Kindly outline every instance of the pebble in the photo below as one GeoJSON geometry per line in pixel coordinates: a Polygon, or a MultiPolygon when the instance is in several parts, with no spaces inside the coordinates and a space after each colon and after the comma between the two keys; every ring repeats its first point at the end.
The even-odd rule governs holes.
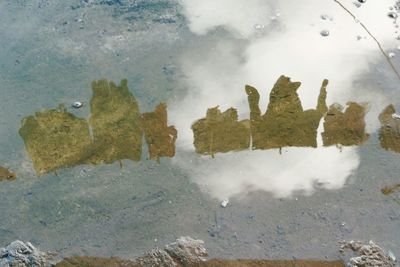
{"type": "Polygon", "coordinates": [[[229,200],[227,199],[223,199],[225,200],[222,200],[220,204],[222,206],[220,207],[226,208],[229,203],[229,200]]]}
{"type": "Polygon", "coordinates": [[[76,109],[78,109],[82,107],[83,105],[83,103],[78,101],[74,101],[76,102],[73,102],[71,106],[76,109]]]}
{"type": "Polygon", "coordinates": [[[322,30],[320,33],[320,35],[325,37],[329,36],[330,32],[327,30],[322,30]]]}
{"type": "Polygon", "coordinates": [[[397,19],[398,15],[397,13],[393,12],[389,12],[388,15],[388,17],[393,19],[397,19]]]}
{"type": "Polygon", "coordinates": [[[261,24],[255,24],[254,27],[256,30],[261,30],[265,28],[265,25],[261,24]]]}
{"type": "Polygon", "coordinates": [[[400,115],[398,114],[394,114],[396,113],[392,114],[392,118],[395,119],[400,119],[400,115]]]}
{"type": "Polygon", "coordinates": [[[387,55],[391,58],[394,58],[395,57],[395,53],[391,52],[387,55]]]}
{"type": "Polygon", "coordinates": [[[328,20],[332,21],[333,19],[334,18],[326,14],[323,14],[319,17],[324,20],[328,20]]]}

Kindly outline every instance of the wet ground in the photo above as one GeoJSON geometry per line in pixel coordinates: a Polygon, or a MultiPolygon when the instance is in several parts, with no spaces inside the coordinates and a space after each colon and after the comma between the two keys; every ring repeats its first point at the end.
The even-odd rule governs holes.
{"type": "MultiPolygon", "coordinates": [[[[57,108],[60,103],[65,103],[69,112],[84,118],[89,117],[90,83],[103,78],[118,81],[127,77],[130,89],[138,101],[142,112],[151,112],[159,102],[166,102],[169,107],[179,104],[189,89],[180,64],[180,55],[185,51],[205,49],[226,32],[220,29],[201,37],[194,36],[189,30],[179,5],[173,2],[161,1],[97,1],[89,5],[79,1],[54,2],[41,0],[26,1],[4,1],[0,3],[0,83],[0,165],[8,168],[17,174],[17,180],[0,182],[0,244],[7,244],[16,239],[30,241],[44,250],[58,251],[62,256],[79,255],[132,258],[160,244],[164,245],[183,235],[188,235],[205,241],[211,257],[226,258],[302,258],[335,259],[339,257],[338,242],[344,239],[373,240],[400,256],[400,238],[396,234],[400,226],[399,194],[395,193],[388,196],[381,193],[381,188],[399,183],[399,154],[381,149],[377,133],[372,133],[365,144],[355,149],[360,158],[359,166],[350,174],[342,188],[331,190],[320,188],[305,195],[297,191],[289,198],[278,198],[267,192],[254,189],[231,197],[227,208],[220,208],[220,198],[207,192],[207,186],[199,186],[189,168],[183,168],[173,159],[161,158],[160,163],[149,160],[137,162],[124,160],[121,167],[119,163],[94,166],[82,165],[37,177],[19,134],[22,119],[44,108],[57,108]],[[85,104],[79,109],[69,108],[74,101],[81,101],[85,104]]],[[[355,84],[383,82],[382,91],[391,96],[395,85],[384,62],[370,68],[372,74],[354,81],[355,84]],[[383,74],[378,75],[376,69],[383,70],[383,74]]],[[[178,149],[177,153],[188,160],[200,160],[194,151],[178,149]]],[[[309,164],[308,168],[326,163],[316,156],[309,164]]],[[[142,157],[149,155],[144,145],[142,157]]],[[[203,106],[203,115],[209,106],[203,106]]],[[[394,98],[394,104],[400,103],[394,98]]]]}

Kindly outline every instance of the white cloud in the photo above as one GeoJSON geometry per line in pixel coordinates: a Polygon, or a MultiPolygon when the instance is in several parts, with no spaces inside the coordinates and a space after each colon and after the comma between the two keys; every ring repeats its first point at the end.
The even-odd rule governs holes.
{"type": "MultiPolygon", "coordinates": [[[[189,87],[187,97],[178,105],[180,110],[171,110],[171,117],[180,130],[178,142],[179,149],[193,150],[193,135],[189,127],[195,120],[204,117],[207,108],[219,105],[223,109],[232,106],[238,108],[242,117],[248,117],[249,111],[243,85],[249,84],[258,88],[261,94],[262,111],[266,109],[269,92],[278,77],[283,74],[303,83],[298,92],[305,108],[315,107],[322,80],[326,78],[330,80],[328,88],[328,103],[339,102],[343,104],[351,100],[356,101],[371,102],[371,110],[367,117],[368,128],[371,132],[378,127],[377,115],[389,100],[376,89],[363,84],[363,88],[354,89],[354,81],[369,70],[369,65],[385,60],[374,42],[354,19],[333,1],[309,0],[302,1],[284,0],[277,1],[245,0],[181,0],[192,32],[202,35],[217,27],[222,27],[232,33],[232,37],[219,39],[212,49],[194,50],[184,55],[182,61],[182,68],[188,78],[187,83],[189,87]],[[254,29],[254,24],[262,24],[266,27],[261,30],[254,29]],[[329,30],[330,35],[326,37],[320,35],[321,30],[329,30]],[[325,14],[332,18],[324,20],[320,16],[325,14]],[[278,18],[270,20],[277,12],[281,13],[278,18]]],[[[280,156],[274,151],[250,151],[220,155],[216,159],[202,158],[191,172],[194,179],[201,184],[208,184],[210,193],[223,194],[222,190],[237,193],[260,189],[279,195],[288,195],[295,190],[300,189],[311,190],[315,181],[323,180],[333,187],[341,186],[349,175],[358,165],[358,157],[355,148],[347,148],[343,153],[339,153],[336,148],[321,148],[315,149],[291,148],[287,154],[280,156]],[[310,165],[318,165],[319,170],[309,171],[310,165]],[[288,166],[285,171],[275,166],[288,166]],[[211,171],[202,172],[204,168],[211,171]]],[[[349,1],[342,0],[384,45],[385,49],[395,47],[395,29],[392,20],[387,17],[388,7],[395,2],[391,0],[369,0],[358,9],[349,1]]]]}

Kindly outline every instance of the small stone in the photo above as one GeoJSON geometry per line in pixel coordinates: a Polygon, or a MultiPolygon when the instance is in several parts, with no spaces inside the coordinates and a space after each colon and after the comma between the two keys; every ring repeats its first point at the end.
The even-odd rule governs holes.
{"type": "Polygon", "coordinates": [[[255,30],[263,30],[265,27],[265,25],[261,24],[255,24],[254,27],[255,30]]]}
{"type": "Polygon", "coordinates": [[[321,36],[325,37],[329,36],[330,32],[327,30],[322,30],[320,33],[321,36]]]}
{"type": "Polygon", "coordinates": [[[220,207],[226,208],[229,203],[229,200],[228,199],[224,199],[225,200],[222,200],[220,205],[222,206],[220,207]]]}
{"type": "Polygon", "coordinates": [[[400,114],[393,113],[392,116],[393,119],[400,119],[400,114]]]}
{"type": "Polygon", "coordinates": [[[394,58],[396,56],[395,53],[391,52],[387,55],[391,58],[394,58]]]}
{"type": "Polygon", "coordinates": [[[388,15],[388,17],[393,19],[397,19],[398,15],[397,13],[393,12],[389,12],[388,15]]]}
{"type": "Polygon", "coordinates": [[[388,257],[391,261],[396,262],[396,258],[394,254],[390,249],[388,252],[388,257]]]}
{"type": "Polygon", "coordinates": [[[320,16],[322,20],[328,20],[332,21],[333,19],[334,18],[326,14],[323,14],[320,16]]]}
{"type": "Polygon", "coordinates": [[[71,106],[76,109],[78,109],[82,107],[83,105],[83,103],[78,101],[74,101],[76,102],[73,102],[71,106]]]}

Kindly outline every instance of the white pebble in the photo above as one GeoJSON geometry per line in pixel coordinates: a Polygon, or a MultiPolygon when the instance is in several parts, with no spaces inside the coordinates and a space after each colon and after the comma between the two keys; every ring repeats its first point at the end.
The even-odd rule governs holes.
{"type": "Polygon", "coordinates": [[[225,208],[225,206],[226,208],[229,202],[229,200],[228,199],[224,199],[223,201],[222,199],[220,206],[221,204],[221,207],[225,208]]]}

